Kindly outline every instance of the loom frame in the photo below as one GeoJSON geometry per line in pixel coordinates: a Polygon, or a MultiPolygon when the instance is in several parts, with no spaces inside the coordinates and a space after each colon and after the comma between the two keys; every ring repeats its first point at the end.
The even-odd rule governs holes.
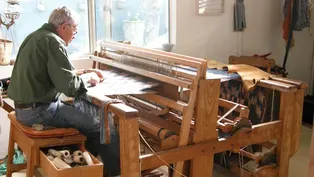
{"type": "MultiPolygon", "coordinates": [[[[96,53],[89,58],[94,61],[93,67],[96,68],[96,63],[107,66],[111,66],[126,70],[132,69],[131,72],[152,78],[170,84],[175,84],[179,86],[186,87],[192,91],[186,93],[189,103],[184,104],[174,101],[166,97],[159,95],[142,95],[142,97],[148,100],[152,100],[167,107],[178,109],[184,113],[181,119],[180,134],[177,147],[160,151],[157,154],[168,163],[174,163],[177,171],[184,172],[184,161],[190,160],[191,164],[187,167],[190,171],[190,176],[204,177],[212,176],[214,162],[213,161],[214,154],[229,150],[234,151],[238,151],[241,147],[253,144],[259,144],[276,139],[278,140],[277,163],[278,177],[284,177],[288,176],[289,158],[295,154],[299,147],[303,103],[304,89],[307,88],[307,84],[297,81],[283,78],[274,78],[270,80],[262,80],[257,83],[258,86],[273,89],[280,92],[280,109],[279,120],[255,125],[250,132],[241,132],[227,139],[218,139],[217,128],[218,107],[222,106],[230,109],[235,103],[219,98],[220,79],[205,79],[206,75],[207,61],[202,59],[178,54],[137,47],[110,41],[106,41],[104,45],[122,52],[131,52],[139,55],[143,57],[154,57],[159,59],[192,66],[197,68],[197,76],[187,76],[194,81],[190,84],[163,77],[157,74],[150,74],[150,72],[132,67],[127,67],[120,64],[115,64],[106,57],[106,53],[96,53]],[[195,120],[194,124],[191,123],[193,116],[195,120]],[[193,137],[191,142],[188,138],[193,137]]],[[[155,155],[144,155],[140,156],[138,151],[140,142],[138,135],[140,128],[140,113],[135,109],[123,104],[112,104],[112,108],[109,108],[116,116],[117,121],[119,125],[120,138],[121,164],[121,176],[136,177],[140,176],[141,171],[157,168],[165,164],[155,155]]],[[[98,105],[110,98],[103,96],[99,96],[98,98],[94,97],[92,103],[98,105]]],[[[243,104],[242,109],[236,110],[242,113],[244,117],[249,115],[247,108],[243,104]]],[[[181,176],[177,173],[174,173],[174,177],[181,176]]]]}

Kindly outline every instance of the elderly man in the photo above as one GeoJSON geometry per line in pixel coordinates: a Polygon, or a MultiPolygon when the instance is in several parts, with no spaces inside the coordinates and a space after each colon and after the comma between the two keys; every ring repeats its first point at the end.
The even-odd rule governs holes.
{"type": "Polygon", "coordinates": [[[76,128],[87,137],[86,147],[94,156],[100,155],[104,165],[104,176],[116,176],[120,174],[119,145],[117,136],[111,137],[111,143],[107,145],[100,143],[100,123],[98,119],[90,117],[72,106],[61,102],[58,98],[61,92],[70,97],[77,97],[86,92],[85,86],[87,83],[94,84],[104,78],[98,70],[90,69],[82,71],[75,70],[69,59],[66,51],[66,47],[74,39],[77,32],[78,23],[77,14],[65,7],[54,9],[50,16],[49,21],[41,27],[26,37],[19,50],[11,77],[11,81],[8,90],[8,96],[15,102],[16,113],[17,119],[26,126],[31,126],[34,124],[42,124],[46,126],[50,126],[64,128],[76,128]],[[84,81],[79,75],[85,73],[93,73],[97,76],[84,81]]]}

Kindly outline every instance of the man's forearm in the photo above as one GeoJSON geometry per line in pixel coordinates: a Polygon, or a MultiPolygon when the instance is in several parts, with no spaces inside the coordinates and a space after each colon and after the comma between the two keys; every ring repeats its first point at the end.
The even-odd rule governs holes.
{"type": "Polygon", "coordinates": [[[77,69],[79,70],[75,70],[74,73],[79,76],[83,74],[89,73],[94,71],[94,69],[77,69]]]}
{"type": "Polygon", "coordinates": [[[82,75],[83,74],[87,73],[87,69],[78,69],[80,70],[75,70],[74,73],[78,76],[82,75]]]}

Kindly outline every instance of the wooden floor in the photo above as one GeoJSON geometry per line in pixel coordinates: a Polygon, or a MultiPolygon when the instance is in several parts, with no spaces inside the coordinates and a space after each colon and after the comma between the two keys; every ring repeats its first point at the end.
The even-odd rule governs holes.
{"type": "MultiPolygon", "coordinates": [[[[307,177],[307,173],[308,169],[307,169],[309,161],[309,149],[311,141],[312,129],[306,126],[302,126],[301,138],[301,142],[299,151],[296,154],[296,155],[291,158],[290,161],[289,177],[307,177]]],[[[217,167],[216,166],[214,173],[214,177],[234,177],[234,176],[224,170],[217,167]]],[[[13,177],[25,177],[25,172],[21,171],[21,172],[14,173],[13,177]]],[[[161,169],[165,174],[166,177],[167,175],[167,168],[163,167],[161,169]]],[[[41,177],[37,173],[36,177],[41,177]]],[[[0,176],[1,177],[5,177],[5,174],[4,176],[0,176]]]]}

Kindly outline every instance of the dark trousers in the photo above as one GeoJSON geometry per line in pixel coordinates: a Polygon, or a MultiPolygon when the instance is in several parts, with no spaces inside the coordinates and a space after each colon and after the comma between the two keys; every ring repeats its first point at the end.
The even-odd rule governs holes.
{"type": "Polygon", "coordinates": [[[73,106],[62,102],[59,100],[49,104],[40,106],[35,108],[25,109],[16,109],[16,114],[19,121],[25,125],[30,127],[34,124],[41,124],[45,126],[51,126],[59,128],[74,128],[78,129],[81,133],[87,137],[86,148],[89,152],[95,156],[100,155],[104,165],[104,176],[107,177],[120,175],[120,164],[119,137],[116,131],[113,133],[111,129],[111,140],[110,144],[100,144],[100,123],[99,119],[87,115],[77,109],[73,106]]]}

